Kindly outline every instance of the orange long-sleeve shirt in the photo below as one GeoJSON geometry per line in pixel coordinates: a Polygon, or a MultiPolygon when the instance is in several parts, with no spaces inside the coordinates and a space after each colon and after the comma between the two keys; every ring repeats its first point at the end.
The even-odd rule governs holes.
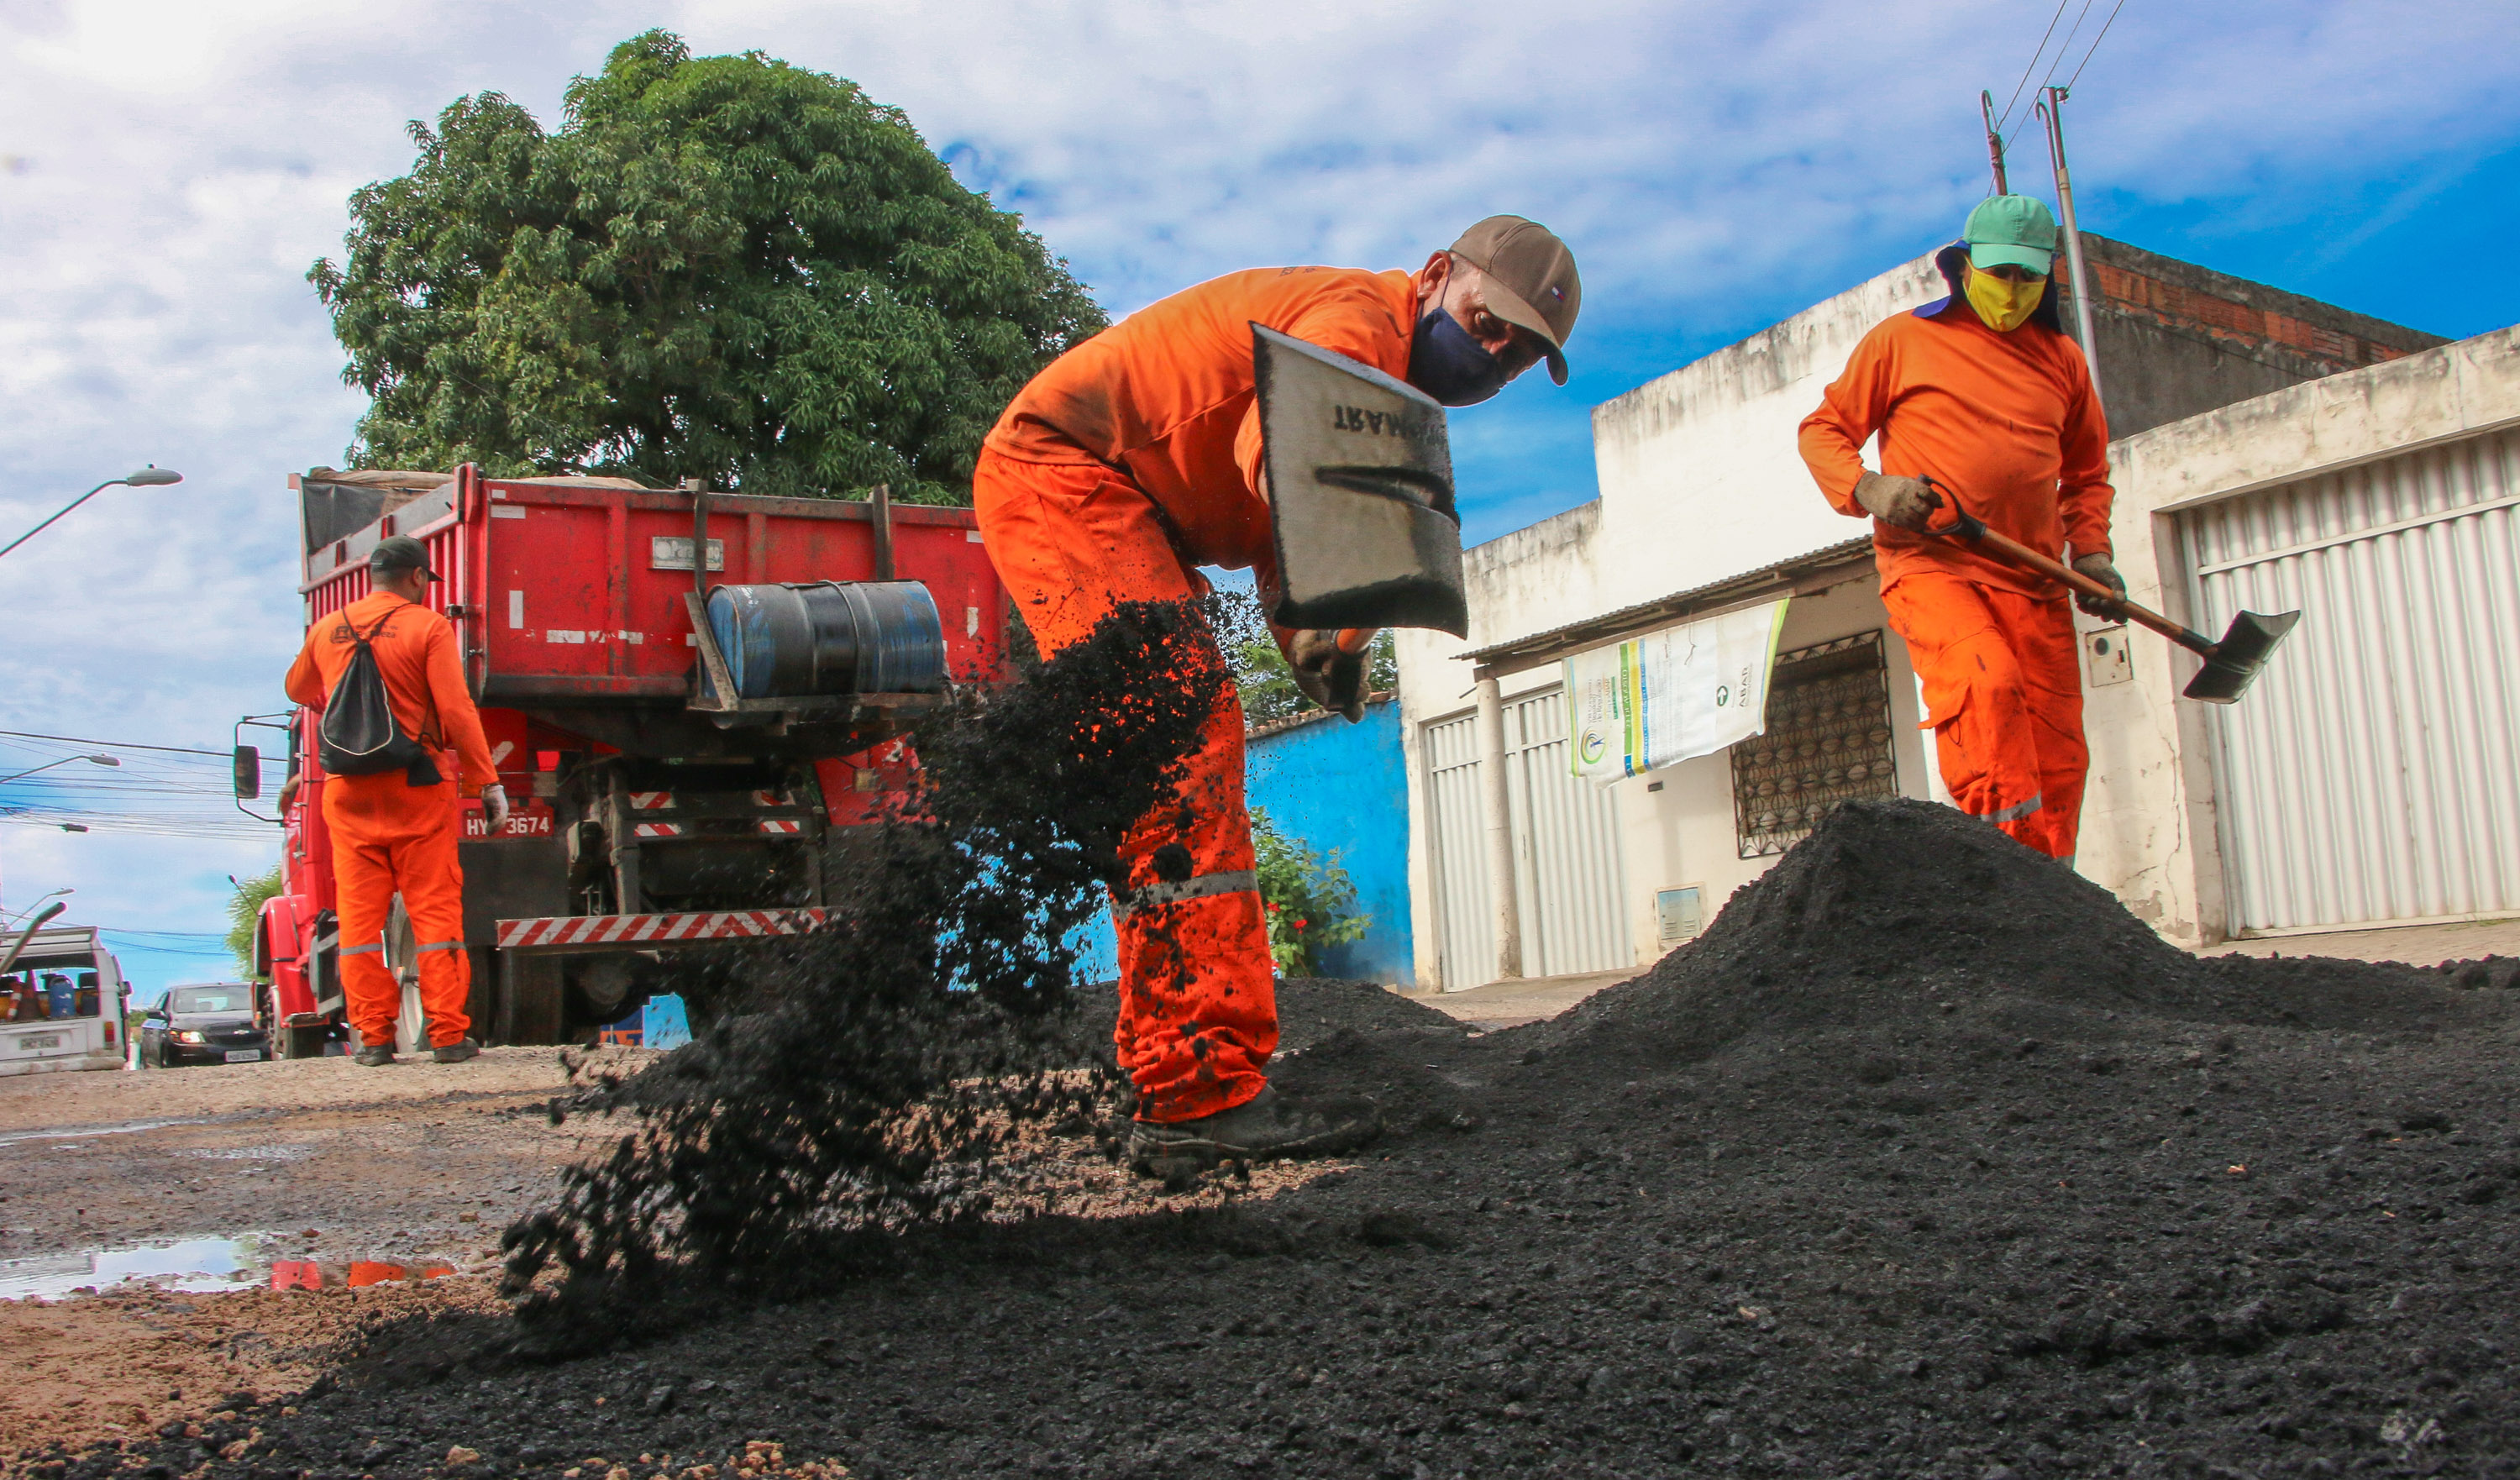
{"type": "Polygon", "coordinates": [[[987,444],[1004,456],[1036,463],[1101,463],[1123,469],[1149,494],[1173,526],[1185,557],[1198,563],[1258,567],[1270,579],[1274,558],[1270,513],[1260,489],[1261,454],[1250,324],[1256,322],[1401,378],[1406,374],[1416,317],[1416,291],[1409,274],[1321,267],[1252,269],[1212,280],[1150,304],[1057,359],[1018,393],[988,435],[987,444]]]}
{"type": "MultiPolygon", "coordinates": [[[[2106,427],[2080,346],[2036,321],[1998,335],[1958,295],[1939,310],[1902,313],[1871,329],[1799,430],[1799,448],[1822,491],[1841,514],[1866,516],[1852,493],[1864,470],[1859,449],[1877,431],[1881,472],[1896,475],[1931,475],[1988,526],[2051,556],[2108,554],[2113,490],[2107,479],[2106,427]]],[[[1980,584],[2041,597],[2057,594],[2056,584],[1953,542],[1874,521],[1876,560],[1885,590],[1907,570],[1929,567],[1956,571],[1980,584]]]]}
{"type": "Polygon", "coordinates": [[[295,703],[320,710],[343,672],[354,650],[350,628],[366,634],[390,612],[396,613],[371,643],[396,717],[405,733],[453,749],[461,765],[461,782],[468,792],[498,779],[476,709],[464,678],[457,635],[445,616],[386,592],[374,592],[312,628],[286,679],[286,694],[295,703]]]}

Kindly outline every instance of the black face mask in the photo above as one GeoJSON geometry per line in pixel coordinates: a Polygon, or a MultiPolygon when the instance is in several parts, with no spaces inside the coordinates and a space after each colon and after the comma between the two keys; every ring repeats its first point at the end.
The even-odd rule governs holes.
{"type": "Polygon", "coordinates": [[[1509,380],[1504,365],[1438,303],[1417,323],[1406,381],[1445,406],[1460,407],[1480,403],[1496,395],[1509,380]]]}

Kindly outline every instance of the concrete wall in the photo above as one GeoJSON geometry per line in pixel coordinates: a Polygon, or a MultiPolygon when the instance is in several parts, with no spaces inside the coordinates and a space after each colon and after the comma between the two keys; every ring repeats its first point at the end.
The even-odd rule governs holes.
{"type": "MultiPolygon", "coordinates": [[[[2372,367],[2309,382],[2160,427],[2112,445],[2111,461],[2118,496],[2113,523],[2119,564],[2134,598],[2186,620],[2185,585],[2175,522],[2179,511],[2520,423],[2520,329],[2507,329],[2372,367]]],[[[2214,722],[2206,707],[2177,698],[2197,661],[2167,644],[2139,635],[2132,646],[2135,680],[2087,695],[2086,728],[2092,749],[2093,781],[2086,811],[2079,871],[2112,888],[2133,912],[2182,943],[2209,944],[2225,939],[2228,927],[2211,772],[2214,722]]]]}
{"type": "Polygon", "coordinates": [[[1356,907],[1372,920],[1363,938],[1326,953],[1325,971],[1337,976],[1406,985],[1415,981],[1410,940],[1410,898],[1400,706],[1386,699],[1368,706],[1366,718],[1356,725],[1328,715],[1255,734],[1249,742],[1245,788],[1251,807],[1266,814],[1280,833],[1328,858],[1334,853],[1357,889],[1356,907]]]}

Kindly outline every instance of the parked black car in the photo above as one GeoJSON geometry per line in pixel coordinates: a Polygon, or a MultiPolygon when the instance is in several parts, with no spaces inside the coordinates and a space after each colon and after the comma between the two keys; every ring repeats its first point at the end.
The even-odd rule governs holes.
{"type": "Polygon", "coordinates": [[[260,1061],[270,1056],[267,1034],[254,1020],[254,988],[243,983],[211,983],[173,986],[161,1004],[150,1009],[144,1018],[139,1052],[142,1064],[169,1068],[187,1064],[260,1061]]]}

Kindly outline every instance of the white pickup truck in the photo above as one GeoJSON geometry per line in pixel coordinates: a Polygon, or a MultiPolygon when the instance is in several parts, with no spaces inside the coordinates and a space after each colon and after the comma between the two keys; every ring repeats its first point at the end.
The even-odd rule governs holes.
{"type": "Polygon", "coordinates": [[[115,959],[104,948],[94,927],[61,927],[35,930],[6,975],[0,977],[0,1075],[74,1069],[118,1069],[126,1066],[125,987],[115,959]]]}

